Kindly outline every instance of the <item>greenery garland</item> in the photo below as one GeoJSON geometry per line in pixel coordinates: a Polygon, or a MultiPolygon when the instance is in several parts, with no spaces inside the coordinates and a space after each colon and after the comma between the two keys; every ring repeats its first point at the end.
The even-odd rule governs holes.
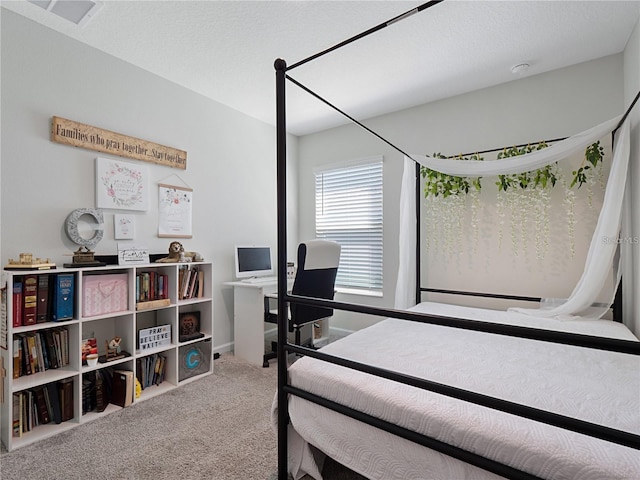
{"type": "MultiPolygon", "coordinates": [[[[599,141],[587,147],[581,167],[571,173],[573,177],[569,186],[560,173],[556,162],[536,170],[515,174],[498,175],[495,183],[498,188],[498,201],[497,205],[500,228],[498,235],[501,244],[506,206],[510,207],[512,215],[511,230],[511,238],[514,251],[517,256],[520,239],[525,253],[527,244],[526,221],[522,212],[530,211],[535,213],[535,230],[536,252],[538,258],[544,258],[548,242],[550,206],[550,191],[559,183],[565,191],[564,204],[567,210],[567,223],[571,244],[572,256],[575,250],[574,239],[574,205],[575,193],[571,190],[587,184],[589,190],[594,182],[593,176],[597,167],[602,165],[604,151],[599,141]]],[[[444,240],[447,252],[452,253],[452,246],[462,234],[461,216],[464,212],[463,197],[470,196],[472,203],[471,207],[473,235],[477,244],[478,230],[477,216],[479,194],[482,188],[481,177],[473,178],[445,174],[422,166],[420,173],[425,182],[424,191],[425,199],[431,199],[431,203],[439,206],[442,211],[436,214],[432,213],[432,222],[437,220],[443,230],[444,238],[438,239],[435,235],[431,242],[435,245],[444,240]]],[[[506,148],[497,155],[497,160],[526,154],[549,147],[545,141],[538,144],[506,148]]],[[[431,157],[458,160],[485,160],[478,154],[467,156],[447,157],[439,153],[434,153],[431,157]]]]}
{"type": "Polygon", "coordinates": [[[582,165],[577,170],[572,172],[574,178],[569,188],[573,188],[577,183],[579,189],[583,184],[588,183],[587,172],[596,168],[601,163],[604,156],[604,150],[599,141],[587,147],[582,165]]]}
{"type": "MultiPolygon", "coordinates": [[[[426,198],[430,195],[443,196],[467,194],[473,186],[478,192],[482,189],[481,177],[474,178],[457,176],[442,173],[422,166],[420,170],[421,175],[425,180],[424,193],[426,198]]],[[[513,188],[519,189],[534,188],[553,188],[558,180],[556,162],[536,170],[517,174],[499,175],[496,184],[500,192],[513,188]]],[[[572,172],[573,178],[569,188],[580,187],[589,181],[589,175],[602,161],[605,152],[599,140],[586,148],[583,163],[578,169],[572,172]]],[[[497,159],[507,158],[526,154],[549,147],[546,142],[541,142],[536,145],[529,145],[518,147],[505,148],[498,154],[497,159]]],[[[432,158],[459,160],[485,160],[477,154],[466,157],[461,155],[454,157],[447,157],[440,153],[433,153],[432,158]]]]}
{"type": "MultiPolygon", "coordinates": [[[[481,177],[474,178],[449,175],[422,166],[420,170],[421,175],[425,180],[424,192],[426,197],[432,195],[436,197],[441,195],[445,198],[454,195],[468,194],[472,187],[479,192],[481,189],[481,177]]],[[[469,157],[457,156],[454,160],[476,160],[481,161],[484,159],[476,154],[469,157]]],[[[435,153],[431,156],[435,158],[445,159],[449,158],[439,153],[435,153]]]]}

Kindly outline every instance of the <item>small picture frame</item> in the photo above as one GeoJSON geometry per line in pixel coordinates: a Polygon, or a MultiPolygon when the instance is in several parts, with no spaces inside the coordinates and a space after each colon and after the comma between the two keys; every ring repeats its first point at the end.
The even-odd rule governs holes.
{"type": "Polygon", "coordinates": [[[185,342],[204,337],[204,334],[200,332],[200,311],[194,311],[190,312],[180,312],[179,317],[179,342],[185,342]]]}
{"type": "Polygon", "coordinates": [[[124,210],[148,211],[148,183],[149,171],[147,167],[118,160],[97,157],[95,165],[95,182],[96,204],[97,208],[124,210]]]}
{"type": "Polygon", "coordinates": [[[119,214],[114,214],[114,239],[119,240],[134,239],[135,235],[135,216],[131,215],[119,214]]]}
{"type": "Polygon", "coordinates": [[[126,242],[122,243],[117,243],[118,253],[118,265],[125,265],[146,264],[150,263],[149,251],[147,247],[143,245],[139,245],[131,244],[126,242]]]}

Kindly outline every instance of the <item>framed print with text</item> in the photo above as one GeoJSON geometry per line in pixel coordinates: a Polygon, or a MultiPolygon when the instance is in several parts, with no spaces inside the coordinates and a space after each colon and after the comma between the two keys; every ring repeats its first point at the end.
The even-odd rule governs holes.
{"type": "Polygon", "coordinates": [[[98,157],[96,161],[96,208],[144,211],[148,210],[148,168],[140,165],[98,157]]]}
{"type": "Polygon", "coordinates": [[[193,189],[186,187],[182,187],[163,184],[159,184],[158,213],[159,214],[158,237],[185,238],[192,238],[192,219],[193,189]]]}
{"type": "Polygon", "coordinates": [[[135,216],[131,215],[119,214],[114,214],[114,237],[116,240],[133,239],[135,238],[135,216]]]}

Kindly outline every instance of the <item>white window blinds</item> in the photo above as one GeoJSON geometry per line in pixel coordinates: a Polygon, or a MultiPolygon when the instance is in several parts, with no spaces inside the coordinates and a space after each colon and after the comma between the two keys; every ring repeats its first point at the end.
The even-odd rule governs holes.
{"type": "Polygon", "coordinates": [[[342,246],[340,262],[336,280],[337,287],[382,291],[383,267],[383,168],[382,156],[344,166],[327,168],[315,171],[316,217],[316,238],[335,240],[342,246]]]}

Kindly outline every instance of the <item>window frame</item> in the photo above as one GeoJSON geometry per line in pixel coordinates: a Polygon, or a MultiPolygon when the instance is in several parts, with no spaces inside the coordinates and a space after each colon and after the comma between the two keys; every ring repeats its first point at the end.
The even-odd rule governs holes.
{"type": "MultiPolygon", "coordinates": [[[[367,230],[374,231],[370,236],[378,238],[370,252],[375,255],[375,268],[378,272],[369,271],[369,276],[373,278],[373,284],[370,280],[368,286],[354,282],[350,284],[339,283],[340,275],[340,267],[336,284],[336,291],[342,293],[382,297],[384,288],[384,219],[383,215],[384,207],[384,158],[381,154],[354,160],[341,161],[319,166],[313,169],[314,181],[314,229],[316,238],[323,238],[334,239],[331,235],[327,236],[319,226],[319,218],[318,213],[321,206],[318,201],[319,193],[318,189],[319,175],[339,170],[352,169],[364,166],[374,166],[379,163],[379,185],[373,185],[378,187],[372,200],[376,211],[369,218],[378,216],[379,220],[379,225],[367,230]],[[375,253],[376,249],[380,253],[375,253]]],[[[344,252],[349,250],[348,245],[343,245],[341,260],[342,265],[344,252]]],[[[363,220],[368,219],[365,213],[363,220]]],[[[355,270],[359,270],[356,265],[355,270]]]]}

